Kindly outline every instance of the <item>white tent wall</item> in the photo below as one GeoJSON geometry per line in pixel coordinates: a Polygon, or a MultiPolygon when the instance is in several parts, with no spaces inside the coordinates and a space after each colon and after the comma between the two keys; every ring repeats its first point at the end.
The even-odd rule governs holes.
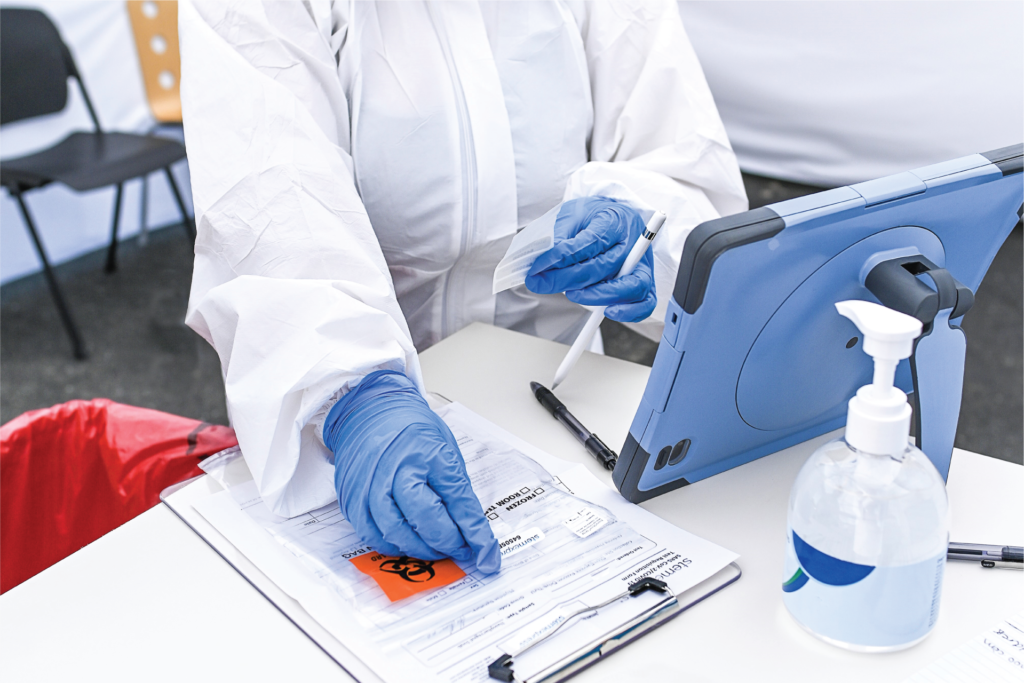
{"type": "MultiPolygon", "coordinates": [[[[114,0],[47,0],[32,2],[1,2],[1,6],[32,7],[43,10],[54,22],[72,52],[104,130],[146,133],[155,124],[148,107],[125,2],[114,0]]],[[[108,188],[80,194],[57,184],[24,195],[51,262],[60,263],[108,244],[115,189],[108,188]]],[[[60,113],[5,125],[0,131],[0,161],[47,148],[75,130],[92,130],[92,125],[77,85],[69,79],[69,105],[60,113]]],[[[0,282],[7,282],[39,270],[41,266],[15,201],[5,191],[0,199],[0,282]]],[[[151,228],[180,223],[180,214],[163,173],[150,176],[147,206],[147,225],[151,228]]],[[[125,185],[119,233],[123,239],[139,233],[142,181],[134,180],[125,185]]],[[[174,171],[187,206],[191,212],[191,191],[186,161],[176,164],[174,171]]]]}
{"type": "Polygon", "coordinates": [[[680,11],[743,169],[751,173],[822,186],[850,184],[965,155],[1019,143],[1024,139],[1024,56],[1021,51],[1024,3],[1017,1],[706,2],[680,2],[680,11]]]}

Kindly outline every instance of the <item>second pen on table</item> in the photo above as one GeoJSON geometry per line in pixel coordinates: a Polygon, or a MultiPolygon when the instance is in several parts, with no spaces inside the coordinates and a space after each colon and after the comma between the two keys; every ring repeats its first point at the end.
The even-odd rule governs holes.
{"type": "Polygon", "coordinates": [[[979,562],[983,568],[995,568],[1024,570],[1024,548],[1017,546],[1005,546],[967,543],[949,542],[948,546],[947,559],[954,560],[979,562]]]}
{"type": "Polygon", "coordinates": [[[542,385],[536,382],[531,382],[530,386],[537,400],[583,444],[587,451],[591,453],[607,470],[613,470],[617,460],[617,455],[593,433],[588,430],[576,419],[553,393],[542,385]]]}

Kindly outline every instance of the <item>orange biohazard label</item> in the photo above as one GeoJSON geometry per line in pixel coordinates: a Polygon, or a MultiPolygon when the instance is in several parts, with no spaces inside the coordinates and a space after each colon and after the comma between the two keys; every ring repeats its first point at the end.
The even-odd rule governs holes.
{"type": "Polygon", "coordinates": [[[422,560],[405,556],[398,557],[388,556],[372,551],[349,560],[358,570],[374,579],[392,603],[420,592],[448,585],[465,576],[464,572],[451,559],[433,560],[422,560]]]}

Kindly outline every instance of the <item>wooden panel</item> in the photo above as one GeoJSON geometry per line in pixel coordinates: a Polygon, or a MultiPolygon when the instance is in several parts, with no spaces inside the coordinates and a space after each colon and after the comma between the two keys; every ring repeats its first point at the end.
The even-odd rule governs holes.
{"type": "Polygon", "coordinates": [[[180,123],[182,119],[180,92],[180,58],[178,37],[177,0],[128,0],[127,6],[149,104],[155,118],[162,123],[180,123]]]}

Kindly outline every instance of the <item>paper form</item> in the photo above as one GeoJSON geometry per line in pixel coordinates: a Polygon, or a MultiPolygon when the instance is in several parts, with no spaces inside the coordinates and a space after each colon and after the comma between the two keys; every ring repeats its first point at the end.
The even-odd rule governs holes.
{"type": "Polygon", "coordinates": [[[458,441],[474,488],[502,548],[503,564],[499,574],[484,577],[471,563],[458,563],[466,575],[446,586],[394,602],[350,561],[369,553],[336,504],[288,520],[276,516],[263,504],[251,480],[196,504],[197,510],[340,641],[361,658],[386,681],[428,680],[488,682],[486,666],[504,652],[513,652],[556,629],[559,633],[516,662],[517,675],[528,675],[530,667],[543,668],[559,655],[598,639],[662,598],[650,592],[574,618],[567,616],[621,594],[629,584],[647,575],[667,581],[676,595],[713,575],[735,559],[737,555],[678,529],[626,501],[591,476],[582,466],[570,466],[510,436],[456,403],[438,410],[458,441]]]}
{"type": "Polygon", "coordinates": [[[958,648],[908,679],[905,683],[1019,683],[1024,680],[1024,613],[1007,619],[958,648]]]}

